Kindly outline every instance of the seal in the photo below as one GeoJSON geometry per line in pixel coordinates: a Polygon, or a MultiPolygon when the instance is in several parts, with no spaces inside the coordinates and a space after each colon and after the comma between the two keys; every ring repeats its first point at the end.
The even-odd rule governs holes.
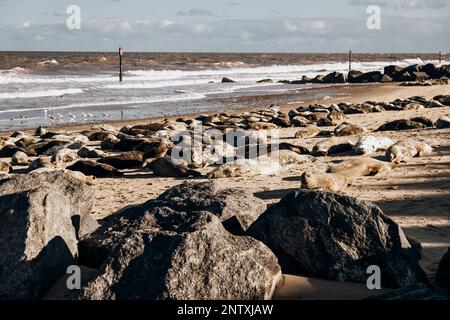
{"type": "Polygon", "coordinates": [[[317,136],[321,131],[321,129],[319,127],[315,126],[308,126],[308,127],[300,129],[296,132],[295,137],[297,139],[307,138],[311,138],[317,136]]]}
{"type": "Polygon", "coordinates": [[[222,165],[207,174],[207,177],[211,179],[229,178],[238,177],[251,177],[265,174],[267,175],[274,174],[280,170],[280,164],[274,159],[270,157],[266,156],[262,156],[255,159],[240,159],[233,162],[222,165]]]}
{"type": "Polygon", "coordinates": [[[349,140],[345,138],[333,137],[321,141],[313,147],[312,154],[317,157],[322,156],[326,156],[332,154],[341,153],[345,152],[352,151],[355,145],[349,140]]]}
{"type": "Polygon", "coordinates": [[[370,154],[374,153],[378,151],[386,151],[389,147],[395,143],[394,141],[388,138],[383,137],[371,136],[364,136],[366,137],[361,137],[356,144],[355,149],[355,153],[359,155],[370,154]]]}
{"type": "Polygon", "coordinates": [[[347,160],[335,165],[330,165],[327,170],[327,173],[337,173],[344,176],[352,178],[360,177],[365,176],[373,176],[382,173],[388,172],[392,170],[392,164],[384,162],[368,157],[357,157],[359,158],[347,160]]]}
{"type": "Polygon", "coordinates": [[[391,162],[396,163],[406,162],[408,160],[414,157],[421,157],[430,155],[433,151],[432,147],[425,143],[408,139],[410,140],[401,140],[387,149],[386,154],[386,159],[391,162]]]}
{"type": "Polygon", "coordinates": [[[340,174],[332,173],[316,173],[304,172],[301,177],[301,189],[322,189],[329,192],[338,192],[346,188],[351,182],[350,178],[340,174]]]}
{"type": "Polygon", "coordinates": [[[166,156],[167,157],[162,157],[155,160],[151,162],[147,165],[147,168],[151,169],[155,175],[165,177],[188,177],[192,176],[195,177],[199,177],[203,175],[198,171],[189,169],[187,166],[181,163],[175,163],[171,158],[166,156]]]}
{"type": "Polygon", "coordinates": [[[359,135],[365,133],[366,130],[362,127],[357,125],[346,122],[344,122],[335,128],[334,132],[336,136],[348,136],[359,135]]]}

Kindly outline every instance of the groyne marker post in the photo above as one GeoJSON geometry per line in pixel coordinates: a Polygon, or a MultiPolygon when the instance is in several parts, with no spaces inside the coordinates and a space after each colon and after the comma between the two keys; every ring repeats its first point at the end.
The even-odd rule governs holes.
{"type": "Polygon", "coordinates": [[[349,53],[348,62],[349,60],[349,71],[353,70],[352,69],[352,50],[350,50],[349,53]]]}
{"type": "Polygon", "coordinates": [[[120,67],[119,74],[119,81],[122,82],[123,80],[123,66],[122,61],[123,51],[122,47],[119,47],[119,69],[120,67]]]}
{"type": "Polygon", "coordinates": [[[443,63],[442,62],[442,51],[439,51],[439,64],[443,63]]]}

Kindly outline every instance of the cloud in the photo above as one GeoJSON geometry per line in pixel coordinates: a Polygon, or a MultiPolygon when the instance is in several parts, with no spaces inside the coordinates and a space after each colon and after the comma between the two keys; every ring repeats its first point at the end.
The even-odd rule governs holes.
{"type": "Polygon", "coordinates": [[[31,28],[32,26],[33,25],[31,21],[23,21],[19,26],[19,28],[31,28]]]}
{"type": "Polygon", "coordinates": [[[396,10],[419,10],[426,9],[437,10],[446,7],[448,3],[447,0],[394,0],[387,2],[383,0],[350,0],[348,4],[351,6],[356,6],[367,7],[371,5],[377,5],[381,7],[384,7],[396,10]]]}
{"type": "Polygon", "coordinates": [[[47,25],[33,24],[31,28],[22,28],[18,25],[12,26],[0,26],[0,40],[4,45],[4,50],[58,50],[77,51],[81,50],[92,51],[115,50],[120,43],[129,51],[189,51],[282,52],[342,52],[352,49],[359,52],[428,52],[437,50],[450,51],[450,43],[442,40],[447,38],[450,31],[450,25],[447,17],[422,18],[416,17],[404,17],[385,14],[382,21],[382,29],[375,32],[366,29],[366,15],[347,17],[325,17],[312,19],[271,17],[263,19],[232,19],[228,18],[212,20],[199,18],[180,21],[166,20],[129,20],[121,18],[106,18],[86,19],[82,21],[81,30],[68,30],[64,21],[47,25]],[[33,41],[36,36],[43,37],[38,41],[33,41]]]}
{"type": "Polygon", "coordinates": [[[178,16],[213,16],[213,13],[210,11],[205,9],[195,8],[194,9],[190,9],[186,11],[182,10],[179,11],[175,14],[178,16]]]}

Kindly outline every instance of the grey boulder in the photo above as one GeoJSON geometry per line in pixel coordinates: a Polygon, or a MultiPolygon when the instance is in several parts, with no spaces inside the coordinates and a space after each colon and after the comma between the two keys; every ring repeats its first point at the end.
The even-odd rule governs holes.
{"type": "Polygon", "coordinates": [[[136,220],[127,231],[128,235],[119,243],[100,269],[98,275],[83,288],[81,298],[93,300],[159,300],[163,299],[176,300],[255,300],[270,299],[282,276],[281,270],[273,253],[262,243],[252,238],[232,235],[225,230],[218,218],[206,212],[177,212],[165,207],[157,208],[136,220]]]}
{"type": "Polygon", "coordinates": [[[420,282],[428,283],[428,279],[419,265],[417,257],[400,227],[380,210],[377,206],[349,197],[321,191],[301,190],[288,194],[277,204],[270,207],[248,230],[249,234],[269,246],[277,256],[285,273],[303,274],[340,281],[366,282],[368,277],[366,271],[370,265],[380,266],[382,286],[397,288],[420,282]]]}

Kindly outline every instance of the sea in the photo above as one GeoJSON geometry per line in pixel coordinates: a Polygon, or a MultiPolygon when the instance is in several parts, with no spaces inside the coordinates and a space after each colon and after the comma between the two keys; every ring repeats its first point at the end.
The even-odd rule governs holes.
{"type": "MultiPolygon", "coordinates": [[[[277,83],[282,80],[298,80],[304,75],[311,77],[335,71],[348,72],[348,54],[291,54],[217,53],[130,53],[125,51],[123,55],[123,81],[119,83],[119,55],[114,52],[105,53],[47,52],[0,52],[0,130],[32,128],[38,125],[60,125],[72,123],[83,123],[171,116],[210,111],[223,111],[251,107],[237,98],[244,97],[273,96],[294,92],[297,100],[312,98],[310,88],[321,85],[294,85],[277,83]],[[223,77],[231,78],[234,83],[220,83],[223,77]],[[274,83],[256,83],[264,79],[272,79],[274,83]]],[[[386,65],[393,64],[404,66],[431,62],[438,63],[436,54],[353,54],[352,59],[352,69],[363,71],[382,70],[386,65]]],[[[314,94],[320,99],[320,90],[314,94]]]]}

